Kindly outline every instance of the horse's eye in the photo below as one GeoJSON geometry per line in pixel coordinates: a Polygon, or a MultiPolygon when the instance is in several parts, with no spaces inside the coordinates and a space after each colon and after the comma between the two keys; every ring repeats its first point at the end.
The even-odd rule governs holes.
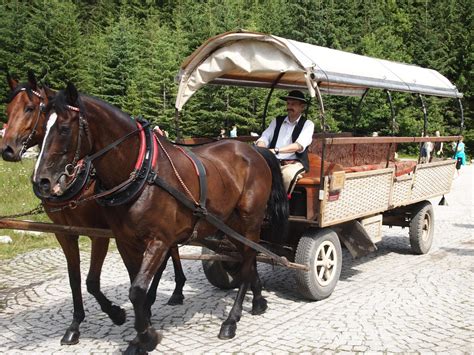
{"type": "Polygon", "coordinates": [[[24,110],[26,114],[27,113],[30,113],[34,111],[34,107],[32,106],[26,106],[24,110]]]}
{"type": "Polygon", "coordinates": [[[62,135],[66,135],[70,132],[70,128],[67,126],[63,126],[59,127],[59,133],[62,135]]]}

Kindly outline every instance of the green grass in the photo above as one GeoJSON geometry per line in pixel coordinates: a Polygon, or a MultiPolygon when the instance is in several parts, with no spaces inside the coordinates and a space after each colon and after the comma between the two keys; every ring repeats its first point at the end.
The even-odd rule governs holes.
{"type": "Polygon", "coordinates": [[[406,153],[402,153],[398,152],[398,157],[399,159],[403,159],[418,160],[418,155],[406,153]]]}
{"type": "MultiPolygon", "coordinates": [[[[36,207],[40,201],[33,193],[30,178],[34,169],[35,159],[25,159],[21,162],[17,163],[12,163],[6,162],[0,159],[0,216],[6,216],[29,211],[36,207]]],[[[10,259],[18,255],[35,249],[56,248],[60,246],[53,234],[45,233],[38,235],[26,232],[22,233],[6,229],[0,229],[0,235],[7,235],[11,237],[13,242],[9,244],[0,243],[0,260],[10,259]]],[[[25,219],[44,222],[51,222],[45,213],[38,215],[19,217],[16,219],[25,219]]],[[[80,237],[80,246],[81,250],[90,250],[90,239],[85,237],[80,237]]]]}

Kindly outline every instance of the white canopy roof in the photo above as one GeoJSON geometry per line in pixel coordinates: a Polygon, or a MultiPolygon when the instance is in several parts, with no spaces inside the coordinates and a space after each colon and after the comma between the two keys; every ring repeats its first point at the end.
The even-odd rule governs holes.
{"type": "Polygon", "coordinates": [[[295,41],[275,36],[250,32],[228,32],[209,39],[189,56],[183,63],[177,78],[179,85],[176,106],[179,111],[190,97],[199,89],[207,83],[228,85],[262,87],[271,87],[273,82],[281,75],[276,87],[287,89],[308,89],[311,96],[315,97],[315,86],[319,86],[322,93],[338,95],[360,95],[368,88],[375,88],[445,97],[458,98],[463,96],[451,82],[437,71],[416,66],[369,57],[295,41]]]}

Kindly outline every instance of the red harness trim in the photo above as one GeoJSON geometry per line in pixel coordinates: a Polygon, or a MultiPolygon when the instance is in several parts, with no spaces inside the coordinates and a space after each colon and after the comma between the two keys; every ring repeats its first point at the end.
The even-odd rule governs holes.
{"type": "Polygon", "coordinates": [[[152,160],[152,168],[153,170],[156,168],[158,160],[159,154],[157,139],[158,139],[154,133],[153,135],[153,148],[154,156],[152,160]]]}
{"type": "Polygon", "coordinates": [[[136,122],[137,126],[140,131],[139,133],[140,141],[140,145],[139,152],[137,160],[135,164],[135,170],[141,169],[140,168],[144,159],[145,151],[146,153],[146,147],[145,134],[142,126],[137,120],[136,122]]]}

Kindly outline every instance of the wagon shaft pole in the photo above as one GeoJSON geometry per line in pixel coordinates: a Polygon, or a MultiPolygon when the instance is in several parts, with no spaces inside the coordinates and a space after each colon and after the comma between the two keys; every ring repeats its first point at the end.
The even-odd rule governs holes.
{"type": "Polygon", "coordinates": [[[111,238],[115,238],[111,230],[98,228],[82,227],[70,226],[47,223],[27,221],[8,219],[0,219],[0,229],[9,229],[44,232],[51,233],[58,233],[76,235],[84,235],[92,237],[111,238]]]}
{"type": "MultiPolygon", "coordinates": [[[[226,255],[214,254],[216,255],[206,254],[183,254],[185,255],[180,255],[180,259],[185,260],[210,260],[228,262],[240,262],[241,258],[238,256],[235,257],[226,255]]],[[[287,267],[286,268],[307,271],[310,269],[305,265],[289,262],[287,263],[289,264],[283,267],[287,267]]],[[[257,255],[257,261],[265,263],[274,265],[278,265],[273,259],[267,256],[261,255],[257,255]]]]}

